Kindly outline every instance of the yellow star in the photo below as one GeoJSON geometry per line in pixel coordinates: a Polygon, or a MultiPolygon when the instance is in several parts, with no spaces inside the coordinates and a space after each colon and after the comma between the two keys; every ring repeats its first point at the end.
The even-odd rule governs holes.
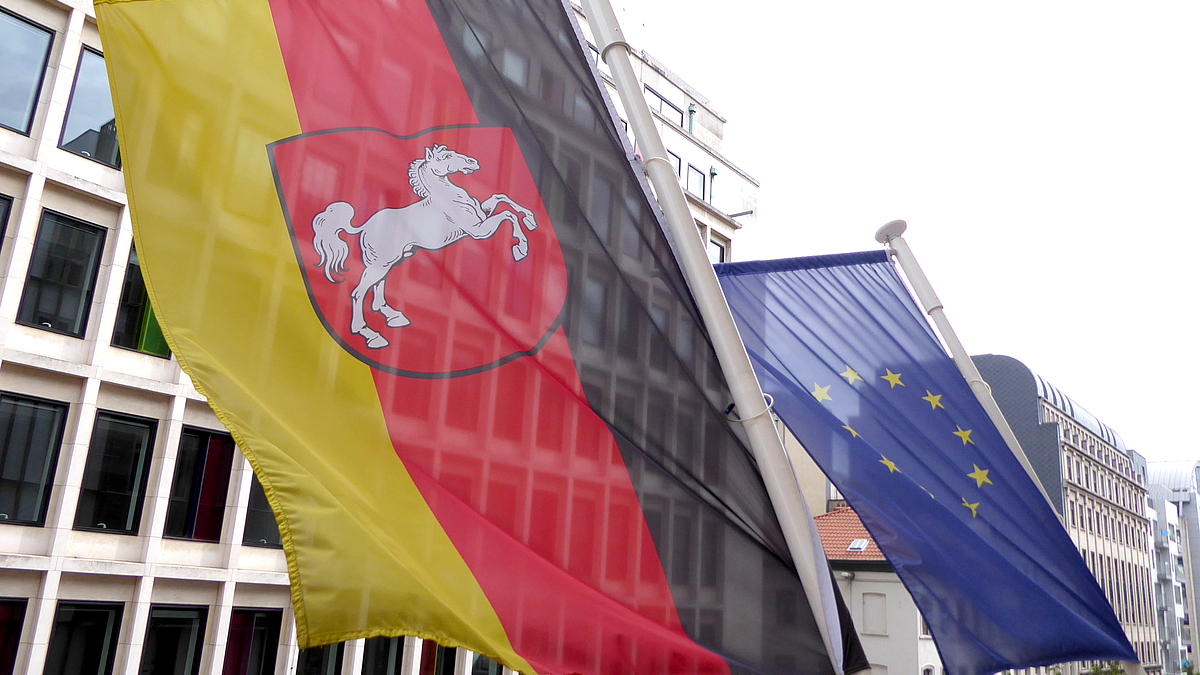
{"type": "Polygon", "coordinates": [[[922,486],[920,486],[922,490],[926,492],[931,498],[932,499],[936,499],[934,495],[925,488],[922,486]]]}
{"type": "Polygon", "coordinates": [[[842,429],[843,428],[850,432],[854,438],[857,438],[861,435],[849,426],[847,425],[843,425],[842,429]]]}
{"type": "Polygon", "coordinates": [[[846,371],[840,375],[846,378],[851,385],[856,381],[864,381],[862,377],[848,365],[846,365],[846,371]]]}
{"type": "Polygon", "coordinates": [[[972,513],[973,518],[977,517],[977,510],[980,504],[981,503],[968,503],[964,496],[962,503],[962,507],[963,506],[970,509],[972,513]]]}
{"type": "Polygon", "coordinates": [[[956,425],[957,432],[951,432],[957,436],[961,438],[964,446],[969,443],[973,445],[974,441],[969,437],[973,430],[963,430],[960,426],[956,425]]]}
{"type": "Polygon", "coordinates": [[[902,472],[896,467],[895,463],[885,457],[878,461],[888,467],[889,473],[902,472]]]}
{"type": "Polygon", "coordinates": [[[815,389],[810,393],[820,402],[827,400],[832,400],[832,397],[828,395],[828,391],[832,385],[821,387],[815,383],[814,384],[815,389]]]}
{"type": "Polygon", "coordinates": [[[967,476],[973,478],[977,483],[977,487],[982,487],[983,483],[993,484],[991,480],[988,477],[989,470],[982,469],[976,465],[973,464],[975,471],[972,473],[967,474],[967,476]]]}
{"type": "Polygon", "coordinates": [[[927,396],[921,398],[931,403],[932,409],[935,410],[938,408],[944,408],[940,401],[943,395],[934,395],[927,389],[927,396]]]}
{"type": "Polygon", "coordinates": [[[891,389],[898,385],[901,386],[905,386],[900,379],[902,374],[894,373],[889,369],[885,369],[887,374],[881,377],[889,382],[891,389]]]}

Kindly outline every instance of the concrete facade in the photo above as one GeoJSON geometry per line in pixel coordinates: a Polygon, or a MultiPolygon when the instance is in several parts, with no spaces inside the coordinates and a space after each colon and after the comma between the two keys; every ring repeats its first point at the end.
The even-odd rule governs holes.
{"type": "Polygon", "coordinates": [[[1187,665],[1195,666],[1197,657],[1200,652],[1200,639],[1190,622],[1191,616],[1196,616],[1197,605],[1195,590],[1200,582],[1200,570],[1197,563],[1200,559],[1200,516],[1197,505],[1200,482],[1200,462],[1190,461],[1154,462],[1148,463],[1148,480],[1155,496],[1174,505],[1178,512],[1178,545],[1182,553],[1185,571],[1180,580],[1184,606],[1178,630],[1181,653],[1186,653],[1187,665]]]}

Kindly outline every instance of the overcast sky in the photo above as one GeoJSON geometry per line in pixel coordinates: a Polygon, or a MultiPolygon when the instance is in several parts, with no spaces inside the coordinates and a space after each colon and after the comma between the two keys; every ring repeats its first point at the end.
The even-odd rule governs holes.
{"type": "Polygon", "coordinates": [[[1004,353],[1025,363],[1110,426],[1147,459],[1200,459],[1200,433],[1190,424],[1200,419],[1196,242],[1200,223],[1200,3],[1014,2],[750,2],[613,0],[631,43],[645,49],[712,100],[713,107],[727,119],[724,152],[761,182],[758,222],[737,236],[735,260],[799,256],[877,248],[872,235],[881,224],[899,218],[909,222],[907,237],[969,353],[1004,353]]]}

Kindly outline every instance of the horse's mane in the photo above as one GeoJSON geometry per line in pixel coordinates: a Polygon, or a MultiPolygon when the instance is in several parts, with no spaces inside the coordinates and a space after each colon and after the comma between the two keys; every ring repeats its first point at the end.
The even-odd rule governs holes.
{"type": "MultiPolygon", "coordinates": [[[[421,199],[425,199],[429,197],[429,190],[422,180],[419,174],[419,170],[427,161],[425,157],[420,157],[412,162],[408,171],[409,181],[415,194],[421,199]]],[[[444,159],[447,149],[445,145],[434,145],[431,150],[434,158],[439,160],[444,159]]]]}

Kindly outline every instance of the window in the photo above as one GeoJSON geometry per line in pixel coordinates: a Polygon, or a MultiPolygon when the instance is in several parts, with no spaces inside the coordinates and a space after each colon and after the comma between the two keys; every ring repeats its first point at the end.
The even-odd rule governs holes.
{"type": "MultiPolygon", "coordinates": [[[[6,233],[7,224],[11,209],[12,201],[11,197],[0,194],[0,240],[2,240],[6,233]]],[[[4,14],[0,13],[0,18],[2,18],[4,14]]]]}
{"type": "Polygon", "coordinates": [[[112,673],[123,606],[119,603],[73,603],[59,602],[48,647],[44,675],[74,675],[81,673],[108,675],[112,673]]]}
{"type": "Polygon", "coordinates": [[[4,89],[0,101],[0,126],[25,135],[29,134],[52,44],[54,32],[0,9],[0,72],[4,73],[4,89]]]}
{"type": "Polygon", "coordinates": [[[230,625],[222,675],[272,675],[275,671],[277,653],[282,613],[278,610],[246,609],[234,609],[231,614],[230,625]]]}
{"type": "Polygon", "coordinates": [[[503,667],[485,656],[477,654],[472,654],[473,660],[470,675],[503,675],[503,667]]]}
{"type": "Polygon", "coordinates": [[[67,110],[63,132],[60,141],[60,148],[114,168],[120,168],[120,159],[117,141],[115,119],[104,58],[98,52],[85,48],[81,54],[76,74],[76,78],[67,110]]]}
{"type": "Polygon", "coordinates": [[[686,179],[686,190],[701,199],[705,198],[705,182],[706,178],[705,174],[689,164],[686,179]]]}
{"type": "Polygon", "coordinates": [[[364,646],[362,675],[402,675],[402,664],[405,638],[399,637],[390,638],[382,637],[365,639],[364,646]]]}
{"type": "Polygon", "coordinates": [[[319,647],[300,650],[296,670],[296,675],[340,675],[344,651],[344,643],[336,643],[319,647]]]}
{"type": "Polygon", "coordinates": [[[720,241],[714,238],[709,240],[707,249],[710,262],[715,264],[727,262],[727,244],[720,241]]]}
{"type": "Polygon", "coordinates": [[[234,449],[233,438],[226,434],[186,428],[182,432],[175,468],[164,532],[165,536],[212,542],[219,541],[225,509],[234,449]]]}
{"type": "Polygon", "coordinates": [[[457,654],[455,648],[444,647],[427,640],[423,645],[418,675],[453,675],[455,671],[455,665],[457,654]]]}
{"type": "Polygon", "coordinates": [[[648,105],[652,111],[658,112],[665,118],[680,128],[684,128],[684,115],[682,110],[672,104],[648,86],[645,86],[645,95],[648,105]]]}
{"type": "Polygon", "coordinates": [[[23,599],[0,599],[0,675],[13,675],[16,655],[19,646],[27,601],[23,599]]]}
{"type": "Polygon", "coordinates": [[[42,526],[44,522],[66,418],[68,405],[9,395],[0,395],[0,522],[42,526]]]}
{"type": "Polygon", "coordinates": [[[667,153],[667,158],[671,164],[677,176],[682,176],[682,162],[679,156],[668,150],[667,153]]]}
{"type": "Polygon", "coordinates": [[[606,325],[607,299],[607,284],[600,280],[589,277],[585,282],[581,321],[581,337],[584,342],[596,346],[603,346],[606,325]]]}
{"type": "Polygon", "coordinates": [[[131,249],[125,275],[112,344],[116,346],[143,352],[166,358],[170,356],[169,348],[153,312],[146,289],[136,251],[131,249]]]}
{"type": "Polygon", "coordinates": [[[282,548],[281,538],[275,518],[260,481],[254,476],[250,494],[242,543],[246,545],[273,548],[282,548]]]}
{"type": "Polygon", "coordinates": [[[155,421],[107,412],[98,412],[86,460],[80,495],[74,523],[76,529],[99,530],[124,534],[137,534],[152,453],[156,425],[155,421]]]}
{"type": "Polygon", "coordinates": [[[19,323],[79,337],[85,332],[91,301],[104,244],[105,231],[101,228],[49,211],[44,211],[37,234],[17,318],[19,323]]]}
{"type": "Polygon", "coordinates": [[[207,616],[207,607],[184,607],[157,605],[151,607],[139,673],[146,675],[198,675],[204,642],[204,632],[207,616]]]}
{"type": "Polygon", "coordinates": [[[920,622],[919,635],[921,637],[931,637],[931,632],[927,623],[923,616],[924,615],[919,615],[920,622]]]}
{"type": "Polygon", "coordinates": [[[503,50],[502,73],[505,78],[522,87],[527,86],[528,76],[528,61],[524,56],[508,49],[503,50]]]}

